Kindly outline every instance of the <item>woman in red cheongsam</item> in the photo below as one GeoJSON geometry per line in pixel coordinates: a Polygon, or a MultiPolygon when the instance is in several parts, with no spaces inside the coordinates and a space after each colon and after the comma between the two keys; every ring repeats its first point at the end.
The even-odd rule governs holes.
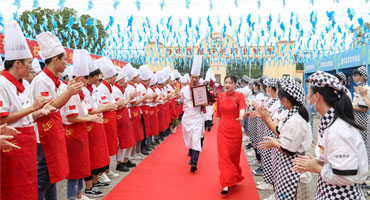
{"type": "Polygon", "coordinates": [[[240,122],[243,118],[245,111],[245,100],[243,95],[235,91],[237,80],[234,75],[227,75],[224,80],[224,86],[225,92],[221,93],[217,96],[217,117],[219,117],[219,121],[217,133],[218,155],[218,159],[220,174],[220,183],[223,188],[221,192],[223,194],[227,194],[232,186],[243,180],[241,168],[239,164],[240,158],[242,139],[242,131],[240,122]]]}

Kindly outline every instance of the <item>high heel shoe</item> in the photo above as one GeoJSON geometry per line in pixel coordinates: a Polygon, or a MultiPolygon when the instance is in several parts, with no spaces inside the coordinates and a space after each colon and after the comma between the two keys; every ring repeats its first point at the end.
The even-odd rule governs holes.
{"type": "Polygon", "coordinates": [[[226,186],[226,188],[225,186],[221,192],[221,194],[225,195],[228,194],[229,190],[230,192],[230,187],[226,186]]]}

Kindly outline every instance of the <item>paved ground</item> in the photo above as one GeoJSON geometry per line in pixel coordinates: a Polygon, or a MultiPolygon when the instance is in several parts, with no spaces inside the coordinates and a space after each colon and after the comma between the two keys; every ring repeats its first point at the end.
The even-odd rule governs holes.
{"type": "MultiPolygon", "coordinates": [[[[67,199],[66,194],[67,191],[66,186],[66,180],[65,180],[63,181],[62,181],[57,184],[58,198],[59,200],[63,200],[67,199]]],[[[112,179],[112,187],[110,188],[105,189],[101,189],[99,190],[103,192],[106,194],[127,175],[130,173],[128,172],[117,172],[120,174],[119,178],[112,179]]],[[[309,185],[309,190],[312,195],[311,194],[311,199],[314,200],[314,196],[316,189],[317,177],[318,176],[314,174],[312,180],[309,185]]],[[[260,191],[259,189],[259,195],[261,199],[262,200],[266,198],[272,194],[274,192],[270,191],[260,191]]],[[[116,160],[115,156],[111,156],[111,170],[115,171],[116,160]]],[[[316,116],[314,122],[314,130],[318,130],[317,129],[319,122],[319,118],[320,117],[316,116]]],[[[263,181],[263,176],[253,176],[256,183],[258,181],[263,181]]],[[[310,152],[313,156],[314,154],[314,146],[312,146],[310,152]]],[[[141,160],[134,160],[135,164],[139,164],[141,160]]],[[[257,169],[257,167],[251,167],[252,170],[257,169]]],[[[316,143],[316,132],[315,134],[314,140],[316,143]]],[[[245,150],[245,154],[251,150],[245,150]]],[[[252,159],[252,157],[248,157],[248,161],[252,159]]],[[[365,199],[370,200],[370,196],[365,199]]],[[[243,142],[243,146],[247,145],[243,142]]],[[[98,199],[103,199],[101,198],[95,198],[98,199]]]]}

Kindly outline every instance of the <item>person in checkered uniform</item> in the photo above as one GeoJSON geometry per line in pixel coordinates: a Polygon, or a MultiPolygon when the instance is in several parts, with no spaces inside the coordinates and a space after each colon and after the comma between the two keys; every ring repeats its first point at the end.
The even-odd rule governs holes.
{"type": "Polygon", "coordinates": [[[353,200],[364,200],[365,198],[360,186],[365,180],[368,173],[368,160],[365,145],[359,131],[366,129],[354,121],[353,108],[350,101],[338,79],[334,76],[325,72],[317,71],[309,77],[310,85],[307,98],[314,104],[316,109],[321,116],[320,126],[318,132],[318,142],[316,148],[317,159],[310,155],[300,156],[293,161],[295,165],[293,170],[299,173],[307,172],[307,171],[319,174],[317,189],[315,199],[319,200],[330,199],[353,200]]]}
{"type": "MultiPolygon", "coordinates": [[[[274,196],[269,197],[268,199],[297,199],[297,194],[304,192],[307,192],[307,185],[300,183],[300,174],[292,170],[293,164],[293,160],[300,155],[304,155],[310,148],[312,141],[311,127],[309,123],[309,119],[308,112],[304,105],[304,91],[301,85],[292,79],[286,78],[281,80],[281,85],[278,90],[278,98],[283,106],[288,109],[288,113],[285,119],[277,126],[276,123],[272,120],[271,115],[268,109],[263,107],[258,108],[257,111],[268,127],[270,129],[277,135],[279,135],[278,139],[271,137],[264,137],[265,141],[259,142],[259,148],[266,150],[271,148],[280,150],[278,162],[275,164],[277,166],[274,179],[274,196]]],[[[302,200],[307,198],[298,198],[302,200]]]]}
{"type": "MultiPolygon", "coordinates": [[[[368,127],[369,116],[368,113],[369,108],[366,104],[363,98],[359,93],[355,91],[353,97],[353,101],[352,101],[354,113],[355,121],[359,124],[364,127],[368,127]]],[[[368,91],[370,91],[370,88],[366,83],[369,77],[368,72],[365,66],[363,66],[356,69],[352,72],[353,77],[353,81],[355,82],[357,86],[361,86],[368,91]]],[[[368,133],[368,130],[364,129],[366,130],[361,130],[360,133],[364,141],[368,154],[368,159],[370,159],[370,137],[368,133]]],[[[370,98],[370,92],[366,93],[370,98]]]]}

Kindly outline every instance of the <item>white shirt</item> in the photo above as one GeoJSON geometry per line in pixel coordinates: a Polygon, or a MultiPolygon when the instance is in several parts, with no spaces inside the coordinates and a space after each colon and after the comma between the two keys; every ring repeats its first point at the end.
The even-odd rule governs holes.
{"type": "Polygon", "coordinates": [[[280,134],[280,139],[281,147],[282,147],[287,150],[294,153],[304,153],[309,150],[312,143],[312,138],[311,125],[297,112],[291,116],[281,128],[279,128],[280,134]]]}
{"type": "MultiPolygon", "coordinates": [[[[353,101],[353,106],[367,106],[365,102],[360,94],[356,92],[354,92],[353,101]]],[[[367,92],[368,98],[370,98],[370,87],[367,85],[365,85],[364,88],[365,90],[366,88],[367,92]]]]}
{"type": "Polygon", "coordinates": [[[361,184],[365,182],[366,177],[368,174],[368,161],[366,148],[362,138],[358,130],[339,118],[337,118],[335,122],[329,127],[324,130],[323,137],[318,136],[318,143],[316,147],[316,151],[317,159],[324,163],[323,168],[321,172],[321,176],[326,183],[336,185],[350,185],[356,183],[361,184]],[[358,170],[356,175],[344,176],[333,173],[333,169],[338,170],[358,170]]]}
{"type": "MultiPolygon", "coordinates": [[[[98,91],[97,94],[99,102],[99,103],[103,104],[108,103],[114,103],[116,102],[114,98],[108,88],[105,84],[102,83],[98,86],[97,91],[98,91]]],[[[111,85],[110,85],[111,87],[113,86],[111,85]]]]}
{"type": "MultiPolygon", "coordinates": [[[[155,91],[158,96],[162,95],[162,90],[159,88],[155,88],[155,91]]],[[[163,104],[165,103],[161,102],[162,96],[159,100],[159,103],[158,101],[157,105],[159,104],[163,104]]]]}
{"type": "Polygon", "coordinates": [[[92,94],[85,86],[82,90],[85,96],[84,101],[85,101],[89,112],[94,109],[95,109],[99,108],[99,104],[97,92],[98,92],[96,87],[97,86],[93,85],[92,86],[93,89],[92,94]]]}
{"type": "MultiPolygon", "coordinates": [[[[156,93],[154,89],[152,87],[148,87],[147,94],[152,96],[153,95],[156,93]]],[[[157,105],[158,104],[154,102],[155,100],[156,99],[151,99],[153,100],[149,103],[147,104],[151,107],[156,107],[157,105]]]]}
{"type": "Polygon", "coordinates": [[[243,94],[245,98],[246,101],[250,102],[252,97],[252,91],[249,87],[248,85],[244,86],[243,88],[239,88],[238,91],[239,92],[243,94]]]}
{"type": "Polygon", "coordinates": [[[88,115],[88,108],[85,102],[83,101],[81,101],[79,94],[75,94],[77,95],[73,95],[69,100],[61,109],[61,114],[63,122],[63,124],[68,125],[74,124],[68,121],[68,117],[75,116],[81,116],[83,117],[88,115]]]}
{"type": "MultiPolygon", "coordinates": [[[[55,100],[58,96],[58,89],[52,79],[43,71],[41,73],[36,76],[33,80],[31,84],[32,92],[31,90],[32,96],[33,100],[34,99],[40,96],[47,96],[51,97],[52,100],[55,100]]],[[[38,130],[37,123],[35,123],[34,128],[35,126],[35,131],[36,135],[37,143],[40,143],[38,130]]]]}
{"type": "MultiPolygon", "coordinates": [[[[129,98],[131,94],[131,93],[136,91],[136,86],[132,85],[134,84],[129,83],[125,89],[124,97],[125,99],[129,99],[129,98]]],[[[138,97],[134,97],[136,98],[133,98],[127,106],[128,107],[132,107],[132,104],[136,102],[138,99],[138,97]]]]}
{"type": "MultiPolygon", "coordinates": [[[[143,83],[139,83],[136,87],[136,91],[140,92],[140,94],[138,98],[139,99],[140,99],[144,96],[147,95],[148,91],[148,89],[143,83]]],[[[138,106],[148,106],[149,104],[145,102],[142,102],[137,105],[138,106]]]]}
{"type": "MultiPolygon", "coordinates": [[[[25,89],[22,93],[18,93],[15,85],[6,78],[4,76],[0,76],[0,116],[3,117],[7,116],[13,112],[17,112],[31,106],[33,104],[33,100],[29,84],[27,81],[23,80],[22,83],[25,89]]],[[[30,127],[34,125],[33,120],[32,114],[28,114],[30,115],[25,116],[17,121],[7,125],[17,128],[30,127]]]]}

